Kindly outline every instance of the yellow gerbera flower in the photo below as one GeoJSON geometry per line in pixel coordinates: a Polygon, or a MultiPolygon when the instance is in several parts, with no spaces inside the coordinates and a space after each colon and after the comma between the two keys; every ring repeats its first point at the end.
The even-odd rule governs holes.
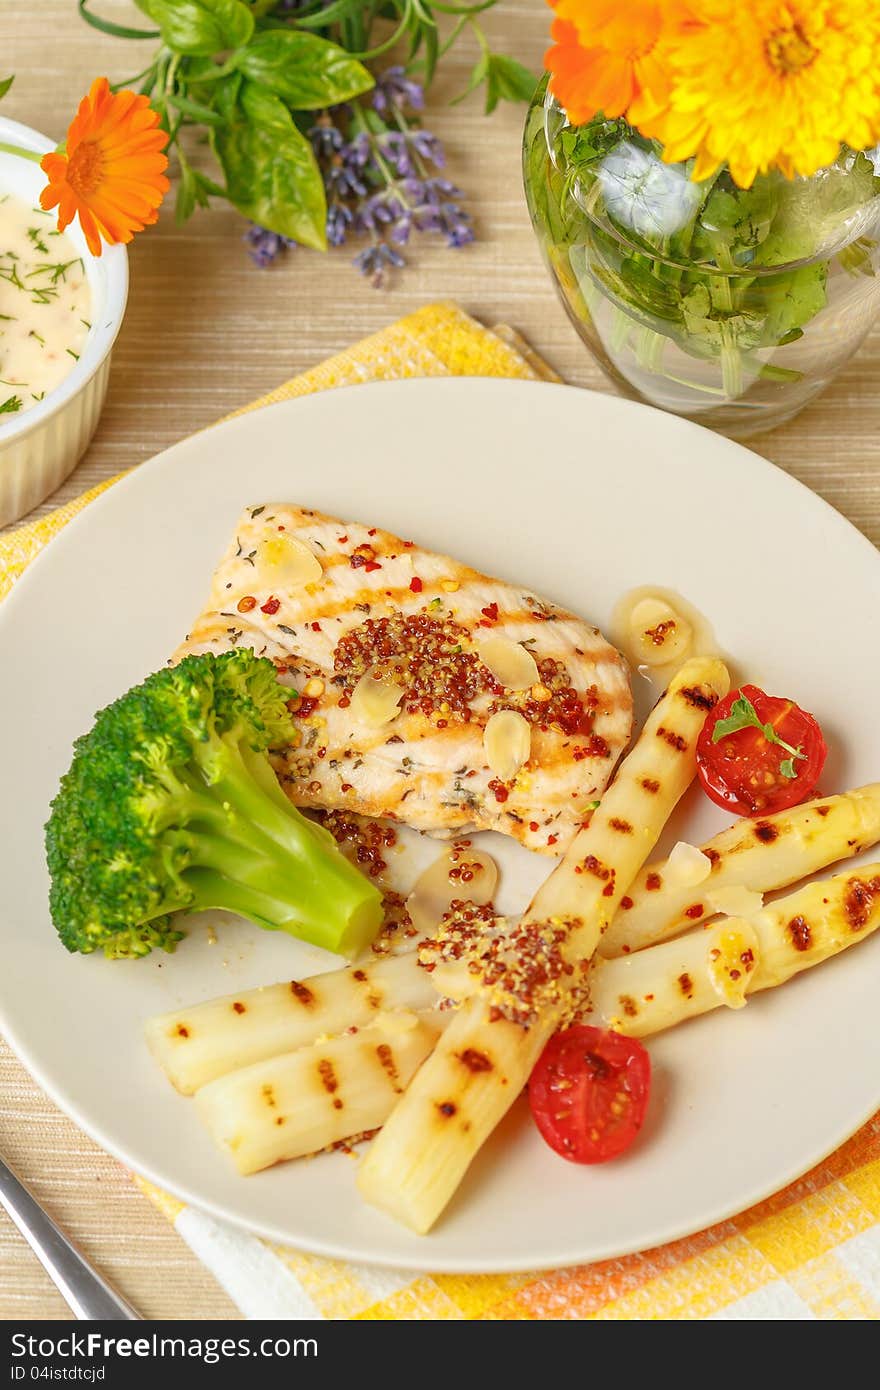
{"type": "Polygon", "coordinates": [[[666,106],[651,123],[650,133],[664,145],[664,159],[673,163],[696,155],[694,178],[708,178],[726,161],[737,184],[748,188],[757,174],[775,166],[786,176],[810,175],[835,160],[843,143],[860,150],[880,142],[880,2],[870,0],[687,0],[687,9],[664,35],[670,86],[666,106]]]}

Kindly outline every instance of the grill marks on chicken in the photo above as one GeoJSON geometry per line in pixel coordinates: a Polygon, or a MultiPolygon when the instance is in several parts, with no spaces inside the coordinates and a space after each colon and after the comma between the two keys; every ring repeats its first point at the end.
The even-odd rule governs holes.
{"type": "Polygon", "coordinates": [[[296,804],[398,819],[424,831],[452,833],[471,828],[501,830],[533,850],[562,853],[606,784],[631,731],[632,703],[626,663],[594,627],[538,597],[376,528],[366,528],[285,503],[248,508],[214,577],[209,602],[176,655],[245,644],[276,661],[280,678],[296,691],[299,744],[279,754],[275,765],[286,792],[296,804]],[[528,754],[518,770],[503,777],[490,765],[492,740],[483,740],[487,723],[500,712],[513,712],[517,746],[528,754]]]}

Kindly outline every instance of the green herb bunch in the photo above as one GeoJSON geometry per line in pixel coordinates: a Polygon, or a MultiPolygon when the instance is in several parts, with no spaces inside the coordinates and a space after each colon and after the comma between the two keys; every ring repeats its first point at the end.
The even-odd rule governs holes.
{"type": "Polygon", "coordinates": [[[157,44],[144,70],[114,85],[139,87],[160,113],[180,170],[175,214],[181,223],[213,198],[226,198],[255,225],[249,236],[255,260],[264,265],[282,246],[294,243],[323,250],[359,232],[370,240],[359,266],[378,283],[402,259],[399,249],[413,231],[440,231],[453,246],[472,238],[468,218],[453,200],[458,190],[435,173],[444,160],[441,145],[421,127],[423,95],[444,55],[466,35],[476,43],[477,54],[467,91],[483,87],[487,113],[502,100],[529,100],[537,79],[515,60],[492,51],[477,18],[498,0],[201,0],[135,0],[151,27],[119,25],[94,12],[95,0],[77,0],[83,19],[108,34],[157,44]],[[199,133],[207,139],[217,167],[208,173],[194,153],[199,133]],[[405,57],[383,72],[392,51],[405,57]]]}

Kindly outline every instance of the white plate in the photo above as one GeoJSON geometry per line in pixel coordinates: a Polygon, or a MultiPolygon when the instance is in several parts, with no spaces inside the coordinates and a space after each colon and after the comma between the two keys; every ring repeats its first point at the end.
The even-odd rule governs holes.
{"type": "MultiPolygon", "coordinates": [[[[93,711],[164,662],[205,599],[210,574],[244,504],[290,499],[347,518],[373,521],[483,569],[522,582],[604,625],[620,592],[645,582],[674,587],[710,617],[722,647],[770,690],[793,695],[821,718],[832,748],[824,788],[845,788],[880,776],[877,647],[871,636],[880,601],[880,558],[868,542],[819,499],[755,454],[692,424],[621,400],[552,385],[450,379],[366,386],[283,403],[226,423],[170,449],[88,507],[42,554],[0,609],[0,763],[4,791],[0,803],[0,1025],[38,1081],[86,1131],[135,1170],[194,1204],[276,1240],[327,1255],[426,1270],[497,1271],[568,1265],[649,1247],[712,1224],[776,1190],[829,1153],[880,1105],[876,1012],[880,941],[875,938],[734,1014],[718,1012],[650,1043],[657,1076],[649,1125],[626,1159],[588,1171],[553,1156],[517,1106],[479,1160],[434,1234],[419,1239],[360,1203],[354,1188],[354,1159],[339,1154],[238,1178],[201,1131],[191,1102],[175,1095],[146,1055],[141,1022],[157,1010],[304,972],[317,956],[286,938],[229,920],[214,947],[201,927],[175,953],[129,963],[68,956],[58,944],[47,914],[41,826],[74,737],[90,724],[93,711]]],[[[505,851],[505,899],[512,903],[536,877],[532,856],[491,836],[505,851]]],[[[696,794],[687,808],[689,836],[711,832],[724,818],[696,794]]]]}

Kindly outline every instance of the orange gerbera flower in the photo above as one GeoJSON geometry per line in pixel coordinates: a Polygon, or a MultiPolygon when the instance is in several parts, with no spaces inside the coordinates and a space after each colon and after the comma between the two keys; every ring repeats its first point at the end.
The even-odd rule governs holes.
{"type": "Polygon", "coordinates": [[[44,210],[58,206],[58,230],[63,231],[77,215],[91,253],[101,255],[102,239],[109,243],[128,243],[135,233],[156,222],[160,204],[170,185],[164,174],[168,161],[164,151],[168,136],[159,127],[159,115],[151,107],[147,97],[127,90],[111,93],[107,78],[96,78],[68,130],[65,150],[45,155],[40,164],[50,180],[39,199],[44,210]]]}
{"type": "Polygon", "coordinates": [[[575,125],[589,120],[600,111],[610,119],[626,114],[633,124],[645,123],[666,103],[667,81],[662,63],[658,59],[669,7],[658,0],[629,0],[625,5],[616,0],[549,0],[557,14],[550,32],[555,42],[545,56],[545,64],[551,72],[550,88],[575,125]]]}

